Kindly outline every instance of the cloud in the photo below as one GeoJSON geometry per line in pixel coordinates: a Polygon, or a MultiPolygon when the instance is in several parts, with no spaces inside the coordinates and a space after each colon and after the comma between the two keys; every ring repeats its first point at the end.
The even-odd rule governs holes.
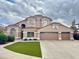
{"type": "Polygon", "coordinates": [[[22,20],[27,17],[33,15],[39,14],[43,15],[48,16],[53,19],[55,20],[53,21],[59,21],[60,19],[61,23],[64,23],[71,24],[72,19],[73,21],[73,16],[77,17],[76,18],[76,21],[79,22],[78,18],[79,20],[79,7],[78,9],[79,5],[79,0],[33,0],[35,1],[31,0],[0,0],[0,23],[9,24],[15,23],[21,20],[22,20]]]}
{"type": "Polygon", "coordinates": [[[69,27],[72,26],[70,24],[66,24],[65,21],[65,19],[63,19],[59,18],[55,20],[52,22],[57,22],[69,27]]]}

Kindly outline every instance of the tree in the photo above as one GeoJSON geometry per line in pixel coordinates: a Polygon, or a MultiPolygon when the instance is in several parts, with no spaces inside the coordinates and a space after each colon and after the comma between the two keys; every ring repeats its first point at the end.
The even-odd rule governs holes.
{"type": "Polygon", "coordinates": [[[79,31],[78,30],[76,26],[75,25],[75,20],[72,21],[72,26],[71,27],[74,31],[75,32],[79,31]]]}

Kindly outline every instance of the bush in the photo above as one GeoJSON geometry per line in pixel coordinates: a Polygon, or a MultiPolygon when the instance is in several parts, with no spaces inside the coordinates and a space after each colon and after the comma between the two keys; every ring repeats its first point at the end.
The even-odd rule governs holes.
{"type": "Polygon", "coordinates": [[[33,39],[28,39],[31,40],[33,39]]]}
{"type": "Polygon", "coordinates": [[[73,36],[73,37],[75,40],[79,40],[79,34],[78,33],[74,33],[73,36]]]}
{"type": "Polygon", "coordinates": [[[0,44],[5,44],[7,41],[7,37],[4,33],[0,33],[0,44]]]}
{"type": "Polygon", "coordinates": [[[24,41],[28,40],[29,39],[24,39],[24,41]]]}
{"type": "Polygon", "coordinates": [[[6,41],[11,42],[15,41],[15,37],[13,36],[8,36],[8,40],[6,41]]]}
{"type": "Polygon", "coordinates": [[[36,40],[38,39],[34,39],[32,40],[36,40]]]}

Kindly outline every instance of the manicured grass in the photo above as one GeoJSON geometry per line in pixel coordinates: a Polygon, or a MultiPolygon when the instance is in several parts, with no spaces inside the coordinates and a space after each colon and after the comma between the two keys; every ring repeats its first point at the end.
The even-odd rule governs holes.
{"type": "Polygon", "coordinates": [[[15,52],[24,54],[34,56],[38,57],[42,57],[40,46],[40,42],[19,42],[15,43],[11,45],[9,45],[3,48],[6,48],[10,50],[15,52]]]}

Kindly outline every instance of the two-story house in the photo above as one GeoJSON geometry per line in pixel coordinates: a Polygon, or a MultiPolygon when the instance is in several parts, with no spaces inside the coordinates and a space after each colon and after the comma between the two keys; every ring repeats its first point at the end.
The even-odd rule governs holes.
{"type": "Polygon", "coordinates": [[[26,39],[24,38],[31,39],[46,40],[73,40],[73,30],[68,27],[63,25],[59,23],[53,22],[52,19],[46,16],[38,15],[34,15],[36,16],[31,16],[26,18],[26,19],[15,24],[10,25],[6,27],[6,33],[9,35],[15,36],[17,40],[18,39],[26,39]]]}

